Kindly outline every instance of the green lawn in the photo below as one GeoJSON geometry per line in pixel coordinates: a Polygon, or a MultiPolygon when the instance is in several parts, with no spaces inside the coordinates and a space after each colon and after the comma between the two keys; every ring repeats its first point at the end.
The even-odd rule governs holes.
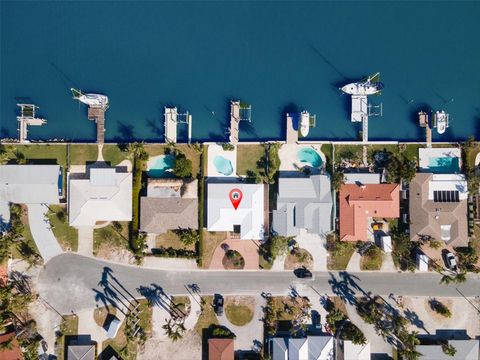
{"type": "Polygon", "coordinates": [[[83,165],[89,162],[93,162],[97,160],[98,154],[98,149],[97,145],[72,144],[69,149],[70,155],[69,153],[70,159],[70,164],[75,165],[83,165]]]}
{"type": "Polygon", "coordinates": [[[36,256],[40,257],[38,249],[34,241],[29,227],[27,214],[26,211],[22,218],[23,228],[22,233],[24,240],[18,243],[18,242],[13,243],[10,249],[10,253],[14,259],[24,259],[28,257],[32,257],[36,255],[36,256]]]}
{"type": "Polygon", "coordinates": [[[234,325],[239,326],[243,326],[251,322],[253,318],[254,313],[252,304],[242,304],[241,302],[237,304],[234,299],[232,300],[227,297],[225,308],[225,314],[228,320],[234,325]]]}
{"type": "Polygon", "coordinates": [[[326,170],[330,172],[332,171],[331,167],[333,163],[332,153],[333,149],[333,148],[332,144],[322,144],[321,146],[321,150],[324,155],[325,155],[326,159],[326,170]]]}
{"type": "Polygon", "coordinates": [[[110,163],[113,167],[117,165],[121,162],[126,159],[126,153],[120,149],[121,148],[117,145],[104,144],[103,149],[103,157],[105,161],[110,163]]]}
{"type": "Polygon", "coordinates": [[[63,250],[77,251],[78,247],[78,230],[68,225],[68,222],[66,205],[50,205],[49,219],[53,230],[54,235],[59,242],[63,250]]]}
{"type": "Polygon", "coordinates": [[[30,144],[28,145],[9,145],[6,147],[10,158],[15,159],[16,152],[22,153],[26,159],[28,163],[49,164],[58,164],[64,167],[66,166],[66,144],[30,144]]]}
{"type": "Polygon", "coordinates": [[[108,249],[109,248],[125,249],[129,249],[129,239],[128,222],[117,222],[117,223],[108,225],[108,226],[98,229],[94,229],[93,252],[95,256],[100,248],[108,249]]]}
{"type": "Polygon", "coordinates": [[[198,318],[197,322],[194,328],[195,332],[200,336],[202,336],[202,331],[212,325],[218,325],[219,322],[215,313],[212,305],[213,301],[213,296],[206,296],[201,298],[204,300],[205,305],[203,306],[203,310],[198,318]]]}
{"type": "Polygon", "coordinates": [[[242,175],[242,176],[246,175],[248,170],[257,170],[257,164],[261,157],[265,156],[265,150],[264,146],[260,145],[237,145],[237,175],[242,175]]]}
{"type": "Polygon", "coordinates": [[[341,159],[346,159],[355,162],[360,162],[362,161],[363,151],[363,146],[361,145],[335,145],[335,163],[340,163],[341,159]]]}
{"type": "Polygon", "coordinates": [[[168,233],[158,235],[156,238],[156,246],[159,247],[167,247],[165,248],[171,247],[176,249],[180,249],[195,250],[195,244],[187,245],[184,244],[180,239],[179,235],[171,230],[170,230],[166,232],[168,233]]]}
{"type": "Polygon", "coordinates": [[[327,266],[329,270],[345,270],[347,266],[349,261],[355,250],[355,243],[352,242],[335,240],[335,239],[332,235],[327,238],[327,248],[329,249],[327,266]]]}
{"type": "Polygon", "coordinates": [[[380,270],[383,260],[383,252],[377,247],[372,247],[363,257],[362,255],[360,266],[361,270],[380,270]]]}
{"type": "Polygon", "coordinates": [[[61,324],[59,329],[61,334],[57,339],[56,344],[56,354],[58,359],[64,359],[65,343],[65,336],[73,336],[78,334],[78,317],[75,315],[64,315],[63,320],[61,324]]]}
{"type": "Polygon", "coordinates": [[[423,148],[424,146],[420,144],[406,144],[403,153],[408,159],[413,160],[414,158],[417,159],[417,165],[418,163],[418,150],[419,148],[423,148]]]}

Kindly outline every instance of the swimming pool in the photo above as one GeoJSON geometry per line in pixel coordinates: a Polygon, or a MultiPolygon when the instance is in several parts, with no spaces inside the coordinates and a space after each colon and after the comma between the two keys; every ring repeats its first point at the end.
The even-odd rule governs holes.
{"type": "Polygon", "coordinates": [[[233,168],[231,162],[227,159],[222,156],[217,155],[214,159],[214,165],[217,171],[222,174],[228,176],[232,174],[233,172],[233,168]]]}
{"type": "Polygon", "coordinates": [[[456,173],[460,172],[459,159],[456,157],[431,157],[429,160],[429,170],[434,173],[456,173]]]}
{"type": "Polygon", "coordinates": [[[317,168],[321,166],[322,164],[322,160],[318,152],[311,148],[303,148],[301,149],[300,149],[297,155],[298,160],[303,163],[306,163],[313,167],[317,168]]]}
{"type": "Polygon", "coordinates": [[[147,173],[149,177],[156,178],[167,178],[174,177],[172,170],[175,163],[175,159],[173,155],[160,155],[149,162],[148,169],[147,173]]]}

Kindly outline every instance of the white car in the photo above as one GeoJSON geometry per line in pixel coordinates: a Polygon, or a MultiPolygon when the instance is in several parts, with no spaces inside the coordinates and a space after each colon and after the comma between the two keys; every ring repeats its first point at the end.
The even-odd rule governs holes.
{"type": "Polygon", "coordinates": [[[447,252],[445,257],[445,261],[448,268],[449,269],[455,271],[457,270],[457,264],[455,256],[450,252],[447,252]]]}

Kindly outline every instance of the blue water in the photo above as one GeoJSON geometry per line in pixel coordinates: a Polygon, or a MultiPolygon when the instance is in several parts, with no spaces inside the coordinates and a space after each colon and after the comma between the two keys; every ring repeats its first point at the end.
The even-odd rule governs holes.
{"type": "Polygon", "coordinates": [[[436,173],[447,173],[445,174],[460,173],[459,159],[456,157],[433,157],[429,159],[429,171],[436,173]]]}
{"type": "Polygon", "coordinates": [[[317,168],[321,166],[322,164],[322,160],[318,153],[314,150],[310,148],[303,148],[298,151],[297,156],[300,162],[309,164],[313,167],[317,168]]]}
{"type": "Polygon", "coordinates": [[[193,137],[197,140],[226,140],[225,129],[229,115],[228,99],[237,98],[252,104],[252,124],[241,123],[240,140],[280,139],[285,136],[283,112],[307,110],[317,115],[317,127],[311,129],[307,139],[356,139],[358,129],[349,121],[350,97],[340,96],[337,86],[377,71],[381,72],[385,88],[380,97],[372,97],[372,102],[382,102],[384,116],[370,120],[370,139],[424,139],[424,131],[419,128],[416,114],[419,109],[445,110],[450,113],[450,126],[444,135],[433,134],[435,140],[461,139],[473,134],[480,138],[480,86],[478,26],[480,2],[411,2],[358,2],[210,2],[48,1],[35,2],[1,1],[0,136],[16,136],[16,102],[31,101],[40,106],[40,113],[49,123],[41,127],[31,127],[30,136],[34,138],[64,138],[70,140],[95,140],[95,126],[86,117],[86,109],[71,99],[69,87],[108,94],[111,106],[106,115],[106,141],[140,139],[163,142],[163,106],[172,104],[189,110],[193,117],[193,137]]]}
{"type": "Polygon", "coordinates": [[[233,168],[231,162],[227,159],[222,156],[217,155],[214,159],[214,165],[217,171],[222,174],[228,176],[232,174],[233,172],[233,168]]]}
{"type": "Polygon", "coordinates": [[[147,173],[149,177],[156,178],[166,178],[174,176],[171,170],[175,164],[175,160],[174,156],[170,155],[159,155],[155,160],[152,166],[149,167],[147,173]]]}

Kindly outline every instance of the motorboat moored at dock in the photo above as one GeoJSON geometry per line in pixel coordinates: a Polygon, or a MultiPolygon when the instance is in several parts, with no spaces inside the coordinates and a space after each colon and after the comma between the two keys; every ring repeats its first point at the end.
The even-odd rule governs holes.
{"type": "Polygon", "coordinates": [[[70,89],[73,95],[73,98],[91,107],[97,107],[101,108],[106,109],[108,108],[109,102],[108,98],[106,95],[91,93],[84,94],[79,90],[77,90],[73,88],[70,89]]]}
{"type": "Polygon", "coordinates": [[[373,95],[378,93],[384,88],[383,83],[379,82],[380,72],[373,75],[366,78],[367,79],[352,83],[347,84],[339,89],[347,94],[352,95],[357,95],[364,96],[373,95]]]}
{"type": "Polygon", "coordinates": [[[303,136],[301,137],[305,137],[308,135],[310,126],[310,116],[309,112],[305,111],[302,111],[300,115],[300,122],[299,126],[300,134],[303,136]]]}
{"type": "Polygon", "coordinates": [[[443,111],[436,111],[434,115],[434,127],[436,127],[438,135],[439,134],[443,134],[449,126],[449,116],[446,112],[442,110],[443,111]]]}

